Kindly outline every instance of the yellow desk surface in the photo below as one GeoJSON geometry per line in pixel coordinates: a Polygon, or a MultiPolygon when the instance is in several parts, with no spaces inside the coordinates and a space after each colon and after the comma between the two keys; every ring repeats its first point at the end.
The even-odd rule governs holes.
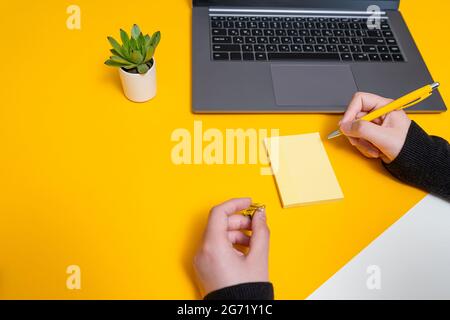
{"type": "MultiPolygon", "coordinates": [[[[128,4],[101,0],[47,1],[10,1],[2,6],[0,25],[2,31],[0,91],[0,298],[57,298],[66,299],[121,298],[130,299],[199,298],[193,275],[192,256],[198,244],[211,206],[231,197],[248,196],[267,205],[271,236],[270,275],[276,289],[276,299],[304,299],[422,198],[425,193],[400,183],[389,176],[378,161],[365,160],[342,139],[325,144],[345,196],[344,201],[282,210],[273,177],[259,175],[259,165],[173,165],[170,156],[172,131],[177,128],[192,129],[194,120],[202,120],[204,128],[279,128],[282,135],[320,131],[322,136],[334,129],[340,117],[331,115],[197,115],[191,114],[191,9],[189,0],[167,1],[138,0],[128,4]],[[153,101],[143,104],[130,103],[123,95],[116,70],[102,65],[108,54],[107,34],[117,36],[119,28],[127,28],[137,22],[144,31],[162,30],[162,41],[157,52],[158,94],[153,101]],[[81,290],[67,290],[66,285],[66,266],[74,264],[81,267],[81,290]],[[81,7],[81,30],[66,29],[66,7],[74,3],[81,7]]],[[[450,63],[448,59],[448,16],[450,1],[423,2],[404,0],[401,10],[435,79],[442,83],[441,92],[447,102],[450,94],[450,63]]],[[[416,115],[412,117],[431,133],[450,139],[450,113],[436,115],[416,115]]]]}

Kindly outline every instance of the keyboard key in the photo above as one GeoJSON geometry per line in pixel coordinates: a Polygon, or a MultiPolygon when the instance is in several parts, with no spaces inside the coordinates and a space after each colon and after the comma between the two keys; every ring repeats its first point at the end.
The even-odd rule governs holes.
{"type": "Polygon", "coordinates": [[[397,46],[390,46],[389,49],[391,53],[398,53],[400,52],[400,48],[397,46]]]}
{"type": "Polygon", "coordinates": [[[367,38],[363,39],[364,44],[371,45],[380,45],[385,44],[385,42],[383,38],[367,38]]]}
{"type": "Polygon", "coordinates": [[[233,37],[233,43],[236,44],[243,44],[244,42],[244,38],[240,36],[236,36],[238,37],[233,37]]]}
{"type": "Polygon", "coordinates": [[[259,52],[255,54],[256,60],[260,60],[259,61],[263,60],[267,60],[267,58],[266,53],[259,52]]]}
{"type": "Polygon", "coordinates": [[[310,30],[311,37],[312,36],[313,36],[317,37],[322,35],[322,34],[321,30],[310,30]]]}
{"type": "Polygon", "coordinates": [[[286,30],[278,29],[276,31],[275,29],[275,34],[278,36],[286,36],[287,34],[286,30]]]}
{"type": "Polygon", "coordinates": [[[362,39],[360,38],[351,38],[352,43],[355,44],[362,44],[362,39]]]}
{"type": "Polygon", "coordinates": [[[231,28],[234,28],[235,24],[234,26],[234,22],[225,21],[227,22],[223,22],[223,28],[229,28],[227,29],[231,28]]]}
{"type": "Polygon", "coordinates": [[[315,52],[326,52],[326,47],[323,45],[316,45],[314,46],[315,52]]]}
{"type": "Polygon", "coordinates": [[[268,42],[268,41],[267,37],[258,37],[257,39],[257,43],[262,44],[267,44],[268,42]]]}
{"type": "Polygon", "coordinates": [[[225,52],[216,52],[214,53],[213,54],[213,59],[216,60],[229,60],[229,54],[225,52]]]}
{"type": "Polygon", "coordinates": [[[298,36],[298,31],[294,29],[291,29],[287,31],[288,36],[298,36]]]}
{"type": "Polygon", "coordinates": [[[279,45],[278,48],[279,51],[282,52],[290,52],[290,47],[287,45],[279,45]]]}
{"type": "Polygon", "coordinates": [[[311,45],[303,45],[302,47],[303,51],[308,52],[314,52],[314,47],[311,45]]]}
{"type": "Polygon", "coordinates": [[[229,52],[236,51],[240,52],[241,50],[240,46],[238,45],[213,45],[213,51],[220,51],[229,52]]]}
{"type": "Polygon", "coordinates": [[[260,29],[253,29],[251,32],[253,36],[261,36],[263,35],[263,31],[260,29]]]}
{"type": "Polygon", "coordinates": [[[250,44],[255,44],[257,42],[255,37],[245,37],[245,43],[250,44]]]}
{"type": "Polygon", "coordinates": [[[338,52],[338,49],[336,45],[327,45],[326,48],[328,52],[334,52],[332,53],[338,52]]]}
{"type": "Polygon", "coordinates": [[[318,44],[326,44],[328,43],[327,38],[323,37],[317,37],[316,40],[318,44]]]}
{"type": "Polygon", "coordinates": [[[243,54],[243,60],[250,61],[254,60],[255,58],[253,53],[246,52],[244,53],[243,54]]]}
{"type": "Polygon", "coordinates": [[[284,44],[290,44],[292,43],[292,39],[289,37],[281,37],[281,42],[284,44]]]}
{"type": "Polygon", "coordinates": [[[265,52],[265,46],[263,45],[254,45],[254,51],[257,52],[265,52]]]}
{"type": "Polygon", "coordinates": [[[277,46],[273,45],[266,45],[266,51],[269,52],[277,52],[278,50],[277,46]]]}
{"type": "Polygon", "coordinates": [[[310,36],[310,34],[309,30],[303,29],[298,31],[299,32],[299,36],[304,36],[302,37],[310,36]]]}
{"type": "Polygon", "coordinates": [[[343,44],[351,44],[351,40],[350,38],[346,38],[343,37],[339,38],[340,43],[343,44]]]}
{"type": "Polygon", "coordinates": [[[228,35],[231,36],[238,36],[239,34],[239,33],[238,29],[228,29],[228,35]]]}
{"type": "Polygon", "coordinates": [[[269,53],[268,55],[268,59],[271,60],[340,60],[340,58],[339,54],[325,53],[269,53]]]}
{"type": "Polygon", "coordinates": [[[384,37],[389,38],[389,37],[393,37],[393,32],[391,31],[384,31],[382,32],[384,37]]]}
{"type": "Polygon", "coordinates": [[[211,23],[211,27],[214,28],[222,28],[223,26],[222,22],[218,21],[212,21],[211,23]]]}
{"type": "Polygon", "coordinates": [[[356,53],[360,52],[362,51],[360,46],[354,45],[350,45],[352,46],[349,46],[351,52],[356,53]]]}
{"type": "Polygon", "coordinates": [[[390,39],[386,39],[386,43],[389,45],[396,45],[397,43],[397,41],[393,38],[388,38],[390,39]]]}
{"type": "Polygon", "coordinates": [[[292,52],[301,52],[302,50],[301,46],[299,45],[291,45],[290,47],[292,52]]]}
{"type": "Polygon", "coordinates": [[[314,37],[305,37],[305,43],[308,44],[316,44],[316,41],[314,37]]]}
{"type": "Polygon", "coordinates": [[[403,56],[400,54],[393,54],[392,56],[394,61],[398,61],[402,62],[405,61],[403,56]]]}
{"type": "Polygon", "coordinates": [[[269,43],[274,44],[279,44],[281,42],[279,37],[269,37],[269,43]]]}
{"type": "Polygon", "coordinates": [[[379,55],[377,54],[369,54],[370,61],[381,61],[381,59],[379,55]]]}
{"type": "Polygon", "coordinates": [[[339,43],[339,39],[335,37],[329,37],[328,40],[329,43],[332,44],[337,44],[339,43]]]}
{"type": "Polygon", "coordinates": [[[232,41],[231,37],[226,36],[224,37],[213,37],[212,40],[213,43],[221,43],[225,44],[228,43],[232,43],[232,41]]]}
{"type": "Polygon", "coordinates": [[[268,29],[264,30],[264,35],[267,36],[273,36],[275,35],[275,31],[272,29],[268,29]]]}
{"type": "Polygon", "coordinates": [[[388,47],[386,46],[378,46],[377,49],[378,47],[378,52],[383,53],[388,53],[389,51],[388,47]]]}
{"type": "Polygon", "coordinates": [[[353,61],[352,55],[348,53],[342,53],[340,56],[343,61],[353,61]]]}
{"type": "Polygon", "coordinates": [[[377,50],[376,46],[362,46],[362,48],[363,52],[370,53],[376,53],[377,51],[377,50]]]}
{"type": "Polygon", "coordinates": [[[392,56],[389,54],[380,54],[382,61],[392,61],[392,56]]]}
{"type": "Polygon", "coordinates": [[[253,47],[254,46],[250,45],[245,44],[247,45],[242,45],[242,51],[245,52],[251,52],[253,51],[253,47]]]}
{"type": "Polygon", "coordinates": [[[346,53],[350,52],[350,50],[348,46],[346,45],[339,45],[338,48],[340,52],[346,53]]]}
{"type": "Polygon", "coordinates": [[[227,34],[227,30],[225,29],[212,29],[212,34],[216,36],[223,36],[221,35],[226,36],[227,34]]]}
{"type": "Polygon", "coordinates": [[[230,53],[230,59],[233,60],[241,60],[242,58],[242,56],[240,52],[234,52],[230,53]]]}
{"type": "Polygon", "coordinates": [[[383,36],[381,31],[379,30],[370,30],[366,32],[369,37],[374,37],[379,38],[383,36]]]}
{"type": "Polygon", "coordinates": [[[301,37],[293,37],[293,42],[296,44],[304,44],[304,39],[301,37]]]}
{"type": "Polygon", "coordinates": [[[369,61],[369,57],[368,56],[366,53],[359,53],[357,54],[353,54],[353,59],[356,61],[369,61]]]}
{"type": "Polygon", "coordinates": [[[240,31],[240,35],[243,36],[249,36],[251,35],[251,31],[248,29],[241,29],[240,31]]]}

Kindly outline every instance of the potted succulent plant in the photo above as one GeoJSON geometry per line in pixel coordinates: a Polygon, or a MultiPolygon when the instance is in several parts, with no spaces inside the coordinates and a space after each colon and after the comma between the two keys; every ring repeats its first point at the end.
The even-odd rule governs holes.
{"type": "Polygon", "coordinates": [[[122,45],[112,37],[107,38],[112,47],[111,51],[112,55],[104,64],[119,68],[119,72],[124,92],[127,98],[135,102],[144,102],[153,98],[156,94],[156,66],[154,58],[155,50],[160,41],[161,35],[159,31],[154,33],[152,36],[147,35],[143,35],[138,25],[134,24],[131,30],[131,37],[121,28],[120,35],[122,41],[122,45]]]}

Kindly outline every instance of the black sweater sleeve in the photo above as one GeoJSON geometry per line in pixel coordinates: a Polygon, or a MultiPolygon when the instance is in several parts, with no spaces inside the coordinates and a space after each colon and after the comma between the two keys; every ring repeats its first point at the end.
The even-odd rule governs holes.
{"type": "Polygon", "coordinates": [[[389,164],[383,164],[391,174],[403,181],[450,201],[450,146],[448,142],[441,138],[429,135],[412,120],[403,148],[400,153],[394,161],[389,164]]]}
{"type": "Polygon", "coordinates": [[[253,282],[251,283],[245,283],[223,288],[212,292],[205,296],[204,300],[274,300],[274,294],[273,285],[269,282],[253,282]]]}

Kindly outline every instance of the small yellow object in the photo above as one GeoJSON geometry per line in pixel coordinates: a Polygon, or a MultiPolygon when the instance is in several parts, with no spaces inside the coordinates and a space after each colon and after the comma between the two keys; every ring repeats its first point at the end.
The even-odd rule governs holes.
{"type": "Polygon", "coordinates": [[[254,214],[258,211],[266,209],[264,204],[256,203],[252,203],[248,208],[243,210],[239,211],[239,213],[245,216],[252,218],[254,214]]]}

